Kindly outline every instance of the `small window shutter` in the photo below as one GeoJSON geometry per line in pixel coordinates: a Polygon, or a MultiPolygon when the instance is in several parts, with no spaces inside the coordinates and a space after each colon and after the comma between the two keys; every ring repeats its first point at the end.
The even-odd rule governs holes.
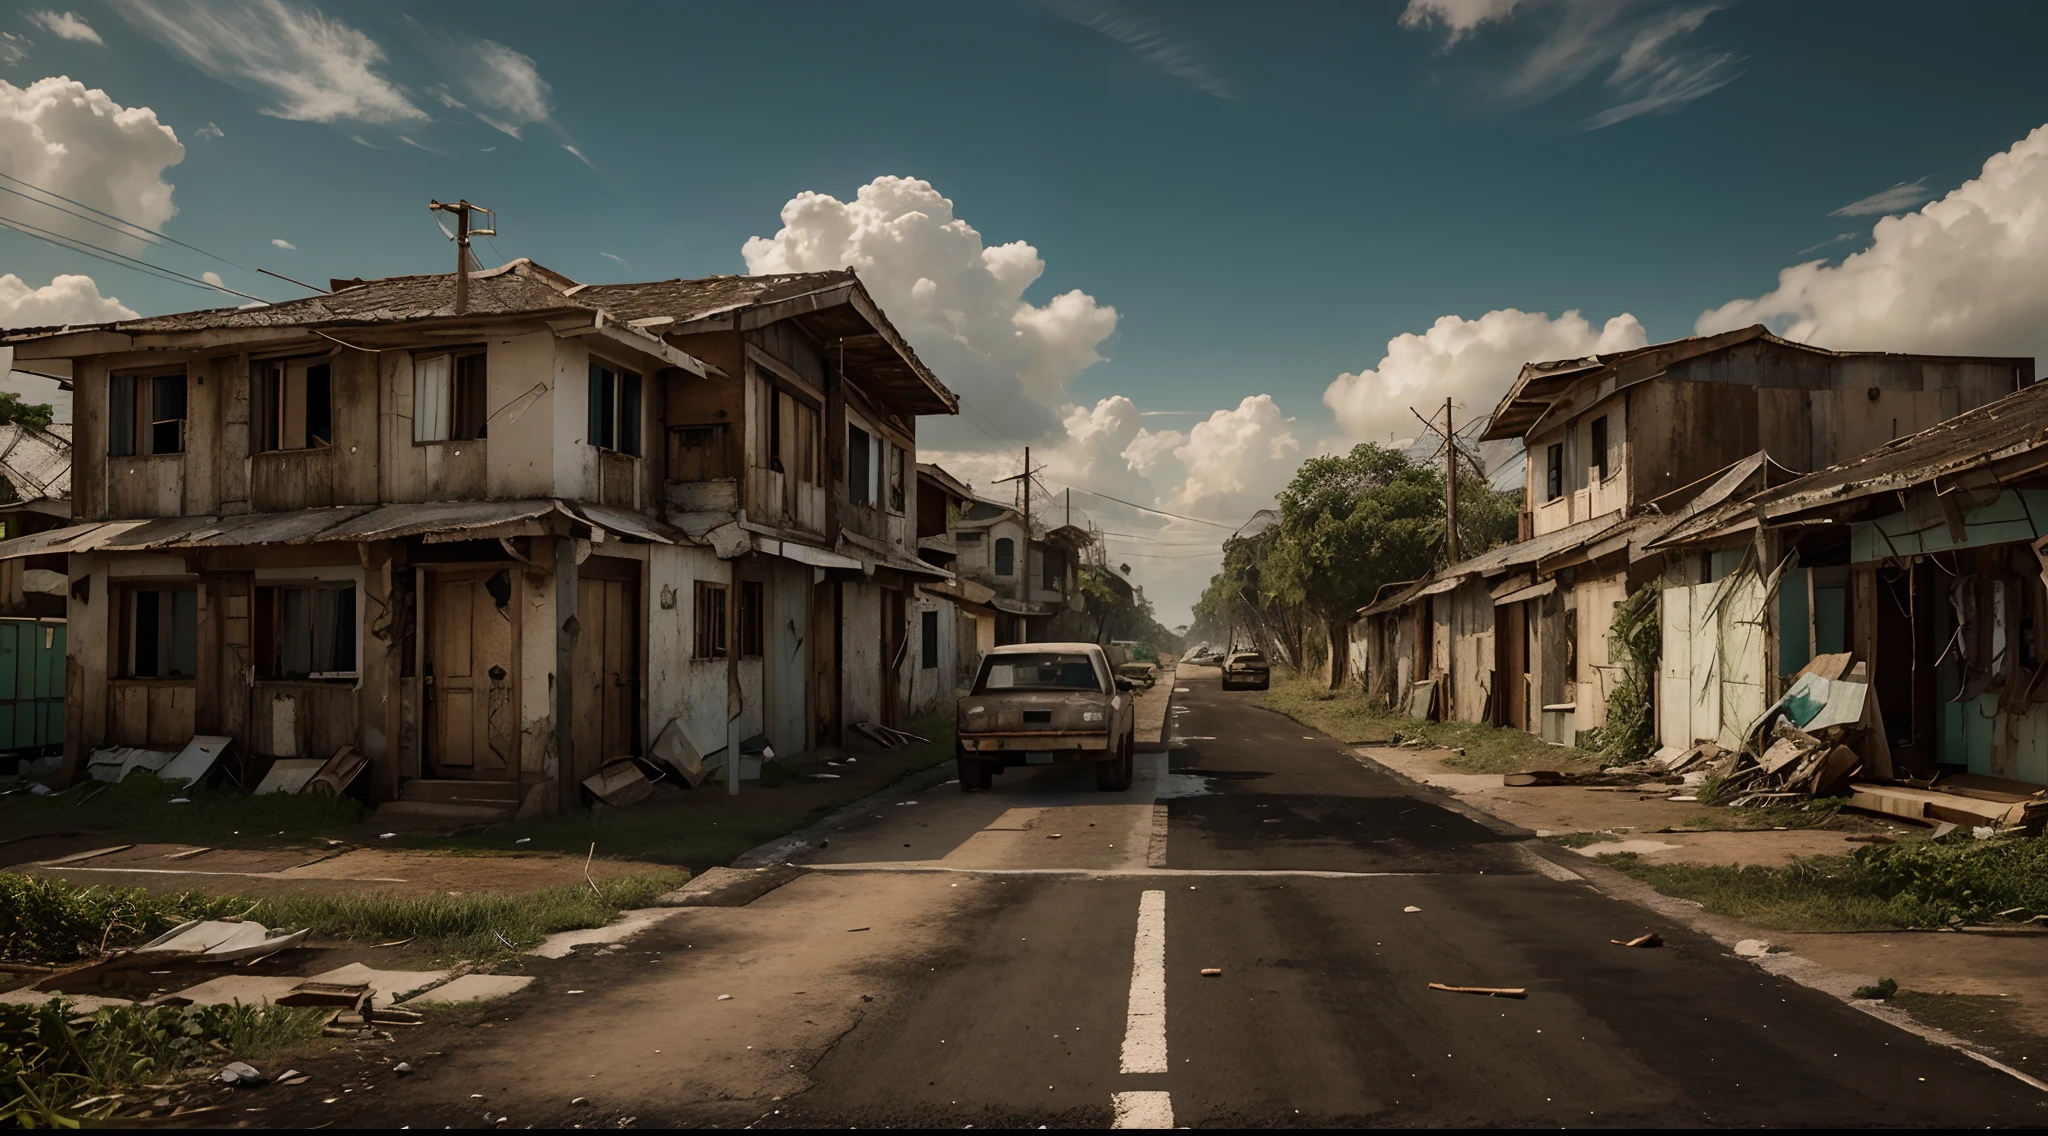
{"type": "Polygon", "coordinates": [[[608,423],[604,405],[608,374],[602,367],[592,363],[589,370],[588,413],[587,440],[590,445],[602,447],[607,443],[608,423]]]}
{"type": "Polygon", "coordinates": [[[332,364],[320,364],[308,368],[306,379],[306,442],[309,447],[315,443],[331,445],[333,438],[332,389],[332,364]]]}
{"type": "Polygon", "coordinates": [[[615,448],[620,452],[642,457],[643,450],[641,438],[641,376],[634,373],[624,373],[619,376],[619,437],[615,448]]]}
{"type": "Polygon", "coordinates": [[[135,377],[126,375],[111,376],[110,389],[108,452],[110,456],[132,456],[135,451],[136,430],[135,425],[135,377]]]}

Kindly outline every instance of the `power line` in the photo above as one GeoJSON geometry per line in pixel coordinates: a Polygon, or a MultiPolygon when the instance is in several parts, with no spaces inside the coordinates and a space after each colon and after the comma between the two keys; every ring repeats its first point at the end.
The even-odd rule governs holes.
{"type": "Polygon", "coordinates": [[[1234,526],[1227,523],[1183,515],[1141,505],[1095,491],[1075,486],[1069,486],[1076,491],[1110,501],[1146,512],[1234,531],[1242,525],[1234,526]]]}
{"type": "Polygon", "coordinates": [[[266,304],[271,301],[123,254],[83,240],[31,225],[13,218],[0,216],[0,223],[32,237],[71,251],[83,252],[98,259],[118,258],[108,263],[126,262],[122,267],[131,267],[196,287],[215,290],[266,304]]]}
{"type": "MultiPolygon", "coordinates": [[[[241,270],[239,265],[215,254],[149,228],[36,185],[9,174],[0,173],[0,178],[29,188],[45,195],[89,211],[143,233],[180,246],[241,270]]],[[[47,202],[38,202],[52,208],[47,202]]]]}

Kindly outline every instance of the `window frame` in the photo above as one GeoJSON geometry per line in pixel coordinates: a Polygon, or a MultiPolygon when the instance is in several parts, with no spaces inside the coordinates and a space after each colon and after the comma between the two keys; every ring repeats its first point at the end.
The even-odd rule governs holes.
{"type": "Polygon", "coordinates": [[[1560,499],[1565,495],[1564,488],[1564,442],[1550,443],[1546,450],[1545,475],[1546,479],[1545,492],[1545,504],[1560,499]]]}
{"type": "Polygon", "coordinates": [[[189,440],[189,402],[190,380],[186,368],[114,372],[109,374],[108,457],[172,456],[185,454],[189,440]],[[174,417],[161,417],[160,398],[175,379],[178,404],[183,413],[174,417]],[[174,428],[176,433],[175,449],[159,446],[159,430],[167,426],[174,428]]]}
{"type": "Polygon", "coordinates": [[[298,453],[331,450],[334,444],[334,368],[337,352],[260,357],[252,360],[249,423],[251,453],[298,453]],[[305,365],[303,389],[299,401],[303,420],[297,424],[303,445],[287,446],[286,416],[294,409],[286,402],[293,364],[305,365]],[[324,438],[315,433],[315,406],[324,401],[327,434],[324,438]],[[323,371],[324,397],[315,399],[314,371],[323,371]]]}
{"type": "Polygon", "coordinates": [[[995,538],[991,558],[991,565],[995,576],[1008,578],[1016,575],[1015,539],[1007,536],[995,538]],[[1006,559],[1008,563],[1008,570],[1003,569],[1006,559]]]}
{"type": "Polygon", "coordinates": [[[729,656],[729,585],[720,582],[697,580],[693,592],[692,658],[699,660],[722,660],[729,656]]]}
{"type": "Polygon", "coordinates": [[[116,624],[117,658],[114,677],[125,680],[181,682],[196,682],[198,678],[198,630],[197,623],[199,588],[197,582],[140,579],[120,581],[116,586],[119,602],[116,624]],[[159,598],[151,603],[156,609],[152,616],[155,659],[150,664],[155,673],[141,673],[137,663],[142,619],[140,598],[144,593],[158,597],[189,594],[191,623],[189,646],[191,650],[190,673],[178,673],[178,604],[176,600],[166,602],[159,598]]]}
{"type": "Polygon", "coordinates": [[[847,423],[847,473],[848,499],[851,504],[873,507],[878,504],[876,498],[874,449],[873,442],[877,436],[850,419],[847,423]]]}
{"type": "Polygon", "coordinates": [[[935,669],[939,667],[940,636],[938,612],[935,608],[925,608],[920,611],[920,657],[921,669],[935,669]]]}
{"type": "MultiPolygon", "coordinates": [[[[251,594],[252,620],[251,632],[256,680],[264,682],[310,683],[354,686],[362,680],[362,588],[357,580],[275,578],[256,581],[251,594]],[[290,592],[308,593],[305,611],[308,622],[306,652],[310,664],[317,653],[322,620],[318,604],[310,592],[348,593],[347,618],[333,622],[328,629],[342,631],[328,640],[330,652],[345,642],[351,669],[307,670],[303,673],[288,673],[283,664],[286,651],[286,609],[290,592]]],[[[336,661],[331,653],[325,661],[336,661]]]]}
{"type": "Polygon", "coordinates": [[[885,471],[883,491],[888,512],[894,515],[905,515],[907,506],[906,471],[906,451],[891,441],[885,441],[884,458],[885,471]]]}
{"type": "Polygon", "coordinates": [[[442,347],[413,352],[413,444],[421,446],[487,440],[490,419],[488,344],[442,347]],[[422,430],[425,420],[421,414],[421,365],[446,359],[446,433],[439,436],[424,436],[422,430]],[[476,369],[465,375],[464,363],[475,361],[476,369]]]}
{"type": "Polygon", "coordinates": [[[1591,468],[1597,472],[1598,481],[1603,482],[1612,476],[1610,457],[1609,415],[1601,415],[1594,419],[1589,426],[1589,448],[1591,452],[1591,468]]]}
{"type": "Polygon", "coordinates": [[[592,355],[589,361],[587,404],[586,442],[601,451],[616,453],[638,459],[645,456],[644,378],[640,373],[592,355]],[[624,447],[620,442],[631,442],[631,448],[624,447]]]}

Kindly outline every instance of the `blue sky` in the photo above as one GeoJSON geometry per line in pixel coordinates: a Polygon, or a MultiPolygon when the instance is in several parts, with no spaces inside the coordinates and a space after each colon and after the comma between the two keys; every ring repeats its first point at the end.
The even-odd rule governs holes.
{"type": "MultiPolygon", "coordinates": [[[[1902,213],[1957,188],[2048,118],[2037,54],[2048,11],[2034,6],[1588,3],[1554,0],[1234,5],[1091,0],[957,4],[515,4],[85,3],[0,13],[0,78],[16,93],[61,75],[172,128],[184,158],[157,171],[176,210],[161,230],[236,263],[308,279],[445,270],[451,255],[424,203],[464,195],[501,211],[495,248],[594,282],[749,271],[748,238],[777,236],[783,204],[806,190],[847,202],[878,177],[922,178],[989,247],[1028,241],[1044,271],[1023,295],[966,305],[958,338],[900,319],[979,413],[926,429],[927,442],[972,477],[990,477],[1025,442],[1049,456],[1048,490],[1071,483],[1190,515],[1241,521],[1306,454],[1393,429],[1406,407],[1458,396],[1463,414],[1484,413],[1523,352],[1690,335],[1705,311],[1754,297],[1768,323],[1849,337],[1872,334],[1819,292],[1774,292],[1781,269],[1865,250],[1882,213],[1830,214],[1906,182],[1885,204],[1902,213]],[[1554,318],[1503,330],[1491,355],[1420,343],[1407,362],[1391,341],[1510,308],[1554,318]],[[1018,305],[1035,312],[1072,290],[1085,294],[1026,359],[1005,343],[1018,305]],[[1347,411],[1324,396],[1340,374],[1366,372],[1347,411]],[[1590,320],[1583,334],[1553,321],[1570,309],[1590,320]]],[[[0,269],[33,291],[76,272],[139,313],[214,305],[209,296],[0,231],[0,269]]],[[[1169,616],[1184,610],[1210,569],[1213,529],[1180,525],[1124,549],[1169,616]]],[[[297,290],[174,247],[149,258],[272,299],[297,290]]],[[[31,116],[18,99],[0,110],[0,173],[32,169],[12,115],[31,116]]],[[[2023,311],[1949,349],[2019,350],[2023,311]]],[[[927,269],[883,252],[870,274],[885,299],[927,269]]],[[[1828,345],[1909,348],[1936,332],[1872,324],[1889,339],[1828,345]]],[[[1117,532],[1164,521],[1090,500],[1117,532]]],[[[9,198],[0,216],[48,225],[51,215],[9,198]]],[[[84,137],[118,166],[124,144],[84,137]]]]}

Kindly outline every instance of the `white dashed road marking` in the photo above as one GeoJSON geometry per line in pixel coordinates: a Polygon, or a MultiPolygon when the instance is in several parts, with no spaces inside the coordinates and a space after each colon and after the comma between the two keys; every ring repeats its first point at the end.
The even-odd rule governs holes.
{"type": "Polygon", "coordinates": [[[1133,970],[1121,1062],[1122,1074],[1168,1072],[1166,1032],[1165,915],[1166,894],[1162,889],[1142,892],[1136,928],[1133,970]]]}
{"type": "Polygon", "coordinates": [[[1170,1094],[1165,1091],[1132,1091],[1113,1093],[1114,1119],[1111,1127],[1119,1129],[1172,1129],[1174,1124],[1170,1094]]]}

